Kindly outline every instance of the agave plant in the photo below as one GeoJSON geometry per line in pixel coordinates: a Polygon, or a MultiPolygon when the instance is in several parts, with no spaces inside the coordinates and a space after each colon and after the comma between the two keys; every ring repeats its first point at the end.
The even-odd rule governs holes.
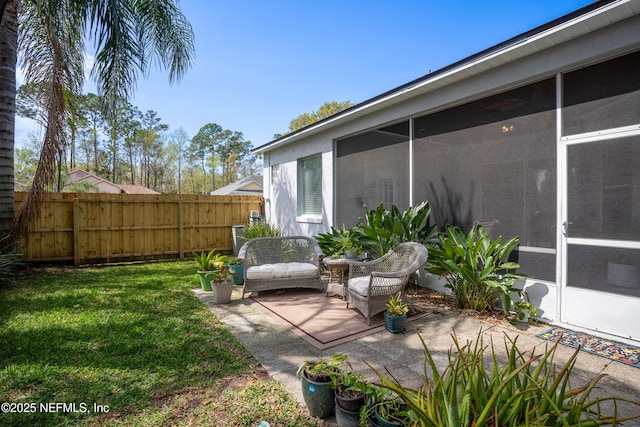
{"type": "Polygon", "coordinates": [[[425,342],[421,337],[425,358],[425,385],[418,389],[406,388],[390,375],[374,370],[381,381],[380,385],[401,397],[419,426],[442,427],[465,426],[533,426],[566,427],[612,425],[626,421],[640,418],[640,413],[619,417],[618,408],[625,404],[640,409],[640,403],[621,397],[591,397],[592,392],[604,375],[598,375],[585,385],[573,388],[570,381],[580,349],[576,349],[568,361],[558,368],[554,360],[558,342],[546,347],[542,354],[520,351],[516,345],[517,337],[513,339],[505,336],[507,359],[503,366],[499,363],[492,340],[490,347],[484,345],[481,330],[475,343],[460,344],[457,337],[453,334],[454,345],[448,354],[448,366],[440,373],[425,342]],[[491,348],[491,354],[485,358],[486,349],[491,348]],[[605,407],[610,408],[611,413],[605,414],[605,407]],[[485,365],[488,360],[492,362],[490,366],[485,365]]]}

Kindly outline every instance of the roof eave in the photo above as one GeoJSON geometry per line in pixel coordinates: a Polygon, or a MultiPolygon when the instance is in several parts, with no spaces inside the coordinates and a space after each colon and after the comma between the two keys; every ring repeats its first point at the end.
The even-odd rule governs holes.
{"type": "Polygon", "coordinates": [[[627,18],[639,13],[637,0],[603,0],[588,5],[562,17],[438,70],[379,95],[301,129],[253,149],[252,154],[261,154],[329,129],[356,118],[390,106],[412,97],[425,93],[501,66],[528,55],[550,48],[627,18]]]}

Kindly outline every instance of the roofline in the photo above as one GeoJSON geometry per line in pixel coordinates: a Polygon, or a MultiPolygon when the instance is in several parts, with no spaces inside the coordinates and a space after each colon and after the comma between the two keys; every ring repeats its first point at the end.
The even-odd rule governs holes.
{"type": "Polygon", "coordinates": [[[579,18],[587,18],[593,12],[611,5],[615,6],[625,4],[632,0],[599,0],[509,39],[416,79],[371,98],[312,124],[252,149],[252,154],[261,154],[274,148],[294,142],[306,135],[312,135],[322,130],[331,124],[337,125],[343,122],[349,117],[386,101],[393,105],[393,99],[440,79],[476,65],[490,58],[494,58],[511,50],[516,47],[536,40],[549,34],[543,34],[551,30],[558,30],[564,27],[568,23],[579,18]]]}

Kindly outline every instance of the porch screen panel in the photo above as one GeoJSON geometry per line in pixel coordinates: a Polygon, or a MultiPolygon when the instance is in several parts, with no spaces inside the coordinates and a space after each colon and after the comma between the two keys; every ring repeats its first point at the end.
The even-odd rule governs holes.
{"type": "Polygon", "coordinates": [[[467,232],[476,221],[483,224],[492,238],[519,236],[521,245],[533,249],[514,254],[522,265],[521,272],[543,280],[555,281],[555,258],[548,249],[555,249],[556,229],[556,150],[555,79],[549,79],[446,110],[414,119],[414,172],[414,200],[429,200],[432,210],[432,220],[442,228],[447,224],[457,225],[467,232]]]}
{"type": "Polygon", "coordinates": [[[355,225],[359,217],[364,217],[364,207],[372,209],[383,203],[387,209],[394,204],[401,210],[407,209],[409,201],[409,126],[407,121],[336,141],[336,197],[337,203],[336,222],[337,226],[344,224],[348,227],[355,225]]]}
{"type": "Polygon", "coordinates": [[[577,134],[631,125],[640,123],[640,51],[565,74],[563,78],[563,135],[577,134]]]}
{"type": "Polygon", "coordinates": [[[568,199],[568,233],[569,237],[640,241],[640,167],[640,136],[568,146],[568,186],[571,190],[568,199]]]}
{"type": "Polygon", "coordinates": [[[619,294],[629,296],[640,297],[640,250],[602,247],[577,245],[568,245],[568,286],[619,294]]]}

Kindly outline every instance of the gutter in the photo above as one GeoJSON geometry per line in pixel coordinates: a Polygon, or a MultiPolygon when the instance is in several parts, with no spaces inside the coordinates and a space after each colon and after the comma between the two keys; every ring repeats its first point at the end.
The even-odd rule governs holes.
{"type": "MultiPolygon", "coordinates": [[[[560,32],[567,32],[572,28],[577,28],[576,33],[566,34],[558,40],[551,42],[551,45],[557,45],[577,36],[585,34],[595,30],[592,26],[584,25],[578,29],[578,25],[608,11],[634,1],[635,0],[600,0],[576,10],[568,14],[479,52],[454,63],[362,102],[333,115],[253,149],[252,154],[262,154],[271,150],[297,141],[306,137],[328,129],[377,109],[385,108],[400,102],[407,96],[413,96],[428,92],[430,88],[434,83],[447,77],[454,76],[465,70],[471,70],[492,59],[496,61],[490,68],[496,68],[510,61],[507,54],[526,45],[538,43],[560,32]]],[[[607,21],[608,25],[632,16],[635,12],[630,13],[622,13],[617,16],[617,21],[611,20],[607,21]]],[[[474,73],[486,72],[488,69],[480,69],[474,73]]],[[[540,50],[551,47],[547,43],[540,50]]],[[[458,79],[470,77],[467,75],[458,79]]]]}

